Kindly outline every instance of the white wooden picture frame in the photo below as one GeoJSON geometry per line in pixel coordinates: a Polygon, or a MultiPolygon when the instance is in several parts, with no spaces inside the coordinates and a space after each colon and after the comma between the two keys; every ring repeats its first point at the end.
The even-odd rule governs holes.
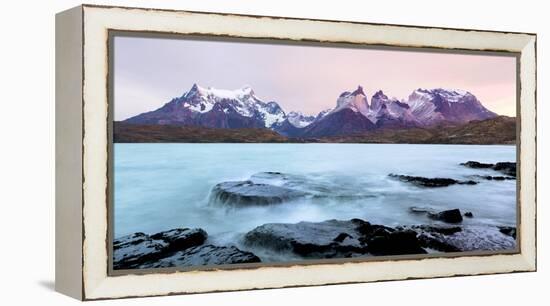
{"type": "Polygon", "coordinates": [[[56,290],[78,299],[87,300],[179,294],[365,282],[533,271],[536,265],[536,34],[347,22],[148,9],[83,5],[60,13],[56,17],[56,290]],[[299,42],[342,43],[410,48],[427,48],[469,52],[474,51],[507,52],[518,56],[518,136],[517,147],[519,168],[518,185],[518,251],[499,254],[490,253],[466,256],[381,258],[377,260],[326,262],[300,265],[264,265],[249,267],[201,269],[188,271],[163,271],[147,273],[111,273],[109,256],[110,245],[109,230],[109,149],[110,145],[109,68],[109,31],[126,31],[140,33],[161,33],[173,35],[199,35],[299,42]]]}

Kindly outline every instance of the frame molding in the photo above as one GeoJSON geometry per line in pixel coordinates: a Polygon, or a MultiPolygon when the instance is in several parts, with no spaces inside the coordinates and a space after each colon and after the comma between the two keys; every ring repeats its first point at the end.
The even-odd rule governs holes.
{"type": "Polygon", "coordinates": [[[56,289],[75,298],[89,300],[99,299],[303,286],[469,275],[536,271],[536,34],[389,25],[349,22],[163,10],[83,5],[57,15],[57,87],[56,108],[57,122],[68,120],[68,127],[58,123],[56,130],[56,187],[56,289]],[[113,275],[108,274],[108,184],[109,132],[108,51],[109,31],[132,31],[158,33],[219,36],[306,42],[335,43],[441,49],[461,51],[483,51],[519,53],[519,66],[520,98],[518,111],[520,140],[518,148],[521,178],[518,182],[519,216],[519,253],[476,256],[393,260],[254,267],[227,270],[217,269],[164,273],[113,275]],[[73,163],[63,168],[63,161],[69,155],[81,156],[73,163]],[[75,80],[82,83],[70,92],[64,84],[74,84],[75,80]],[[62,133],[67,127],[74,128],[77,136],[62,133]],[[67,237],[66,232],[77,233],[81,239],[67,237]],[[81,29],[81,33],[74,33],[74,28],[81,29]],[[81,77],[74,76],[75,72],[81,72],[81,77]]]}

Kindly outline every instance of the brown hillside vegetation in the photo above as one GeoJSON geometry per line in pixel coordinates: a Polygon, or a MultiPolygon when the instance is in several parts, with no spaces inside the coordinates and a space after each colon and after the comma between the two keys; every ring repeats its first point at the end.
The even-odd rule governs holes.
{"type": "Polygon", "coordinates": [[[232,129],[175,126],[165,125],[140,125],[114,122],[114,143],[215,143],[219,142],[236,143],[274,143],[287,142],[287,138],[269,129],[252,128],[232,129]]]}
{"type": "Polygon", "coordinates": [[[516,118],[503,116],[481,121],[472,121],[463,125],[455,126],[451,125],[426,128],[394,129],[389,129],[379,130],[369,133],[355,135],[331,137],[322,139],[323,142],[375,143],[408,143],[431,144],[515,144],[516,138],[516,118]]]}
{"type": "Polygon", "coordinates": [[[361,134],[315,138],[287,138],[270,129],[260,128],[225,129],[217,128],[193,127],[162,125],[142,125],[114,122],[114,143],[155,143],[159,142],[170,143],[304,143],[320,142],[325,143],[390,143],[445,144],[515,144],[516,138],[516,118],[503,116],[494,118],[481,121],[472,121],[463,125],[450,125],[427,128],[383,129],[361,134]]]}

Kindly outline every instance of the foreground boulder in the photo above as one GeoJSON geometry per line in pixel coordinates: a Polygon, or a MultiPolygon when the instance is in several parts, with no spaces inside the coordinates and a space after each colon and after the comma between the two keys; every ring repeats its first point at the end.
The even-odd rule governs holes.
{"type": "Polygon", "coordinates": [[[417,233],[411,230],[396,230],[389,232],[382,232],[382,235],[377,235],[367,238],[368,252],[373,255],[392,255],[415,254],[424,254],[428,252],[421,247],[421,243],[417,237],[417,233]]]}
{"type": "Polygon", "coordinates": [[[318,258],[347,257],[348,253],[358,254],[362,254],[366,253],[365,245],[358,239],[362,236],[357,230],[359,223],[352,221],[329,220],[322,222],[300,222],[295,224],[279,223],[264,224],[247,233],[244,238],[244,243],[249,246],[258,247],[280,252],[290,252],[300,256],[318,258]]]}
{"type": "Polygon", "coordinates": [[[260,183],[256,183],[249,181],[222,182],[214,186],[211,192],[211,200],[220,203],[237,206],[264,205],[278,204],[306,196],[307,194],[303,192],[289,188],[260,183]]]}
{"type": "Polygon", "coordinates": [[[410,232],[397,231],[389,227],[378,225],[373,225],[368,222],[359,219],[345,220],[329,220],[321,222],[301,222],[294,224],[278,223],[264,224],[247,233],[244,238],[245,244],[254,247],[259,247],[279,252],[289,252],[303,257],[312,258],[356,257],[369,254],[376,255],[421,254],[427,252],[421,248],[415,233],[410,232]]]}
{"type": "Polygon", "coordinates": [[[209,245],[203,245],[207,238],[207,233],[201,229],[179,228],[161,232],[151,235],[147,235],[143,233],[136,233],[118,238],[114,240],[113,245],[114,254],[113,259],[113,269],[127,269],[161,267],[171,267],[193,265],[224,264],[247,262],[257,262],[260,260],[253,254],[248,252],[244,252],[234,247],[225,247],[209,245]]]}
{"type": "Polygon", "coordinates": [[[164,251],[168,244],[162,240],[154,240],[144,233],[135,233],[130,235],[124,236],[114,240],[113,245],[114,252],[113,257],[113,265],[114,269],[128,269],[135,268],[147,262],[161,258],[164,251]]]}
{"type": "Polygon", "coordinates": [[[165,249],[166,252],[186,249],[191,247],[200,245],[204,243],[208,236],[206,232],[200,228],[196,229],[178,228],[177,229],[167,230],[169,231],[160,232],[150,236],[151,239],[156,240],[161,240],[168,244],[165,249]]]}
{"type": "Polygon", "coordinates": [[[141,266],[140,268],[156,268],[179,267],[210,265],[235,264],[242,263],[256,263],[261,262],[260,258],[250,252],[243,251],[233,246],[225,246],[204,245],[200,246],[192,247],[185,250],[176,252],[169,256],[161,259],[157,261],[148,263],[141,266]]]}
{"type": "Polygon", "coordinates": [[[172,230],[161,232],[150,236],[143,233],[136,233],[118,238],[113,241],[113,248],[114,252],[113,265],[114,269],[126,269],[137,268],[144,264],[167,256],[176,251],[203,244],[207,237],[207,233],[201,229],[178,228],[172,230]]]}
{"type": "Polygon", "coordinates": [[[462,181],[457,180],[449,178],[428,178],[424,177],[403,175],[393,174],[389,174],[389,176],[398,180],[405,182],[411,183],[417,186],[424,187],[446,187],[452,185],[458,184],[463,185],[476,185],[478,182],[472,180],[462,181]]]}
{"type": "Polygon", "coordinates": [[[467,161],[469,162],[461,163],[460,165],[475,169],[491,169],[497,171],[498,171],[504,174],[515,178],[516,176],[516,163],[514,162],[498,162],[495,164],[486,163],[482,163],[475,161],[467,161]]]}
{"type": "Polygon", "coordinates": [[[301,222],[293,224],[281,223],[271,223],[260,226],[247,233],[244,237],[244,244],[250,247],[263,249],[272,252],[289,253],[305,258],[327,258],[390,255],[421,254],[439,252],[459,252],[484,250],[488,251],[514,249],[516,245],[515,240],[506,229],[504,234],[499,227],[478,225],[459,226],[441,225],[422,225],[400,226],[393,228],[381,225],[374,225],[359,219],[350,220],[329,220],[321,222],[301,222]]]}
{"type": "Polygon", "coordinates": [[[502,233],[498,227],[486,225],[472,225],[461,227],[449,227],[427,226],[411,226],[403,228],[413,230],[418,233],[418,238],[423,248],[433,251],[440,252],[454,252],[477,251],[490,251],[507,250],[515,248],[516,242],[514,238],[502,233]]]}

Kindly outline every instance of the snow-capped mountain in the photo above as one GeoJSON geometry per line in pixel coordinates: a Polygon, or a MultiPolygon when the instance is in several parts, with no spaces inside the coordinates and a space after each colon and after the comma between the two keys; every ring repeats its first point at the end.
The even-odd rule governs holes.
{"type": "Polygon", "coordinates": [[[289,122],[293,125],[298,128],[303,128],[307,126],[313,122],[316,118],[315,116],[310,116],[302,114],[301,112],[292,111],[287,114],[287,118],[289,122]]]}
{"type": "Polygon", "coordinates": [[[316,117],[302,114],[301,112],[292,111],[286,114],[286,120],[272,124],[271,128],[283,136],[292,137],[300,136],[304,128],[313,123],[316,119],[316,117]]]}
{"type": "Polygon", "coordinates": [[[386,125],[390,123],[393,125],[399,124],[400,125],[410,126],[419,125],[416,119],[411,113],[407,104],[398,100],[395,98],[388,98],[381,90],[377,92],[372,96],[370,105],[362,87],[358,86],[356,90],[352,92],[347,91],[343,93],[338,97],[336,107],[328,112],[329,115],[345,109],[349,109],[362,115],[378,126],[386,125]]]}
{"type": "Polygon", "coordinates": [[[332,110],[333,109],[330,108],[323,110],[320,112],[318,114],[315,118],[315,120],[319,120],[329,114],[332,110]]]}
{"type": "Polygon", "coordinates": [[[367,131],[373,130],[377,127],[366,117],[362,113],[355,111],[350,108],[343,108],[341,109],[330,113],[306,127],[297,135],[304,137],[310,137],[312,138],[330,136],[345,135],[361,133],[367,131]]]}
{"type": "Polygon", "coordinates": [[[372,97],[370,106],[362,86],[358,86],[357,90],[343,92],[337,99],[335,108],[318,115],[315,121],[304,129],[301,136],[308,137],[323,137],[366,132],[378,128],[404,128],[426,126],[442,123],[466,123],[473,120],[481,120],[496,117],[496,114],[488,110],[478,101],[476,97],[467,91],[438,89],[429,90],[423,89],[415,90],[409,97],[407,101],[400,101],[395,98],[390,98],[381,91],[376,92],[372,97]],[[365,119],[371,123],[366,124],[365,119]]]}
{"type": "Polygon", "coordinates": [[[379,127],[410,127],[423,125],[412,113],[408,104],[404,102],[402,102],[395,98],[389,98],[381,91],[376,92],[371,99],[371,106],[368,118],[379,127]]]}
{"type": "Polygon", "coordinates": [[[434,89],[417,89],[405,100],[390,98],[380,90],[372,96],[369,102],[363,88],[359,85],[355,91],[346,91],[339,95],[334,108],[321,111],[317,116],[305,115],[297,111],[286,112],[275,102],[266,102],[257,97],[249,85],[236,90],[226,90],[201,87],[195,83],[190,90],[156,110],[140,114],[124,121],[133,124],[197,126],[216,128],[269,128],[284,136],[293,137],[308,137],[312,138],[362,133],[381,128],[404,128],[429,126],[440,123],[466,123],[473,120],[483,120],[498,116],[485,108],[475,96],[469,92],[460,90],[434,89]]]}
{"type": "Polygon", "coordinates": [[[194,84],[191,89],[178,98],[173,99],[157,110],[141,114],[124,121],[129,123],[140,124],[162,124],[169,125],[202,126],[216,128],[256,128],[271,127],[286,120],[286,114],[276,102],[265,102],[257,97],[251,87],[245,86],[236,90],[226,90],[211,88],[205,88],[194,84]]]}
{"type": "Polygon", "coordinates": [[[377,128],[372,121],[368,119],[370,113],[370,109],[367,98],[361,86],[358,86],[357,90],[344,92],[337,98],[335,109],[323,111],[317,116],[315,121],[305,128],[300,135],[304,137],[320,137],[359,133],[377,128]]]}
{"type": "Polygon", "coordinates": [[[344,92],[338,97],[336,107],[330,112],[334,113],[347,108],[353,110],[354,112],[358,112],[364,115],[364,116],[368,116],[369,112],[369,106],[368,101],[362,87],[358,85],[358,87],[355,91],[351,92],[348,91],[344,92]]]}
{"type": "Polygon", "coordinates": [[[465,123],[474,120],[481,120],[496,117],[497,115],[485,108],[475,96],[469,92],[461,90],[452,90],[439,88],[430,90],[424,89],[416,89],[409,97],[407,103],[410,107],[411,113],[421,122],[425,125],[430,125],[445,121],[457,123],[465,123]]]}

